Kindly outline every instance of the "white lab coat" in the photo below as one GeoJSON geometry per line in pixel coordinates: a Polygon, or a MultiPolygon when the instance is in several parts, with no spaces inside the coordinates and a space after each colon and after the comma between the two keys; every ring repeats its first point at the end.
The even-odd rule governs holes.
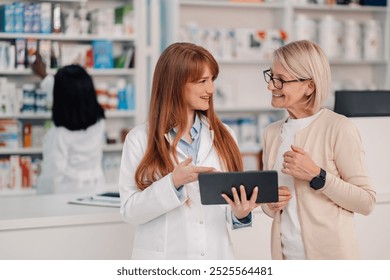
{"type": "Polygon", "coordinates": [[[53,102],[53,96],[54,80],[54,76],[49,74],[42,79],[42,80],[40,84],[40,88],[47,94],[47,99],[46,97],[48,109],[49,108],[52,108],[53,102]]]}
{"type": "Polygon", "coordinates": [[[102,166],[102,151],[104,143],[105,124],[105,120],[101,120],[85,130],[71,131],[63,127],[52,126],[45,136],[43,142],[43,158],[41,174],[39,174],[37,191],[41,194],[78,192],[92,194],[105,190],[105,181],[102,166]]]}
{"type": "MultiPolygon", "coordinates": [[[[228,224],[231,220],[231,211],[230,206],[220,205],[201,206],[198,181],[184,185],[182,195],[178,196],[171,184],[170,173],[154,183],[143,191],[139,191],[135,184],[134,177],[136,169],[145,152],[147,144],[147,125],[139,125],[131,130],[127,135],[124,145],[120,170],[119,184],[121,200],[121,214],[125,221],[136,226],[135,238],[132,255],[132,259],[234,259],[231,241],[228,232],[228,224]],[[189,205],[185,202],[189,197],[189,205]]],[[[202,118],[203,127],[201,131],[197,166],[211,166],[221,171],[221,166],[217,154],[212,145],[213,137],[213,132],[209,130],[209,126],[206,118],[202,118]]],[[[181,149],[177,147],[179,162],[183,161],[187,157],[181,149]]],[[[172,140],[167,134],[166,139],[172,140]]],[[[233,131],[228,127],[233,136],[233,131]]]]}

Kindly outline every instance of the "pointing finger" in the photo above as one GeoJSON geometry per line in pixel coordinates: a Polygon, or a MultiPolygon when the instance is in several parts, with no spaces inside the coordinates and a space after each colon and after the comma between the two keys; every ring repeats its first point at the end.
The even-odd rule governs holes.
{"type": "Polygon", "coordinates": [[[198,173],[196,174],[203,173],[210,173],[214,171],[214,168],[212,167],[208,167],[192,166],[194,167],[190,167],[192,168],[190,169],[192,173],[198,173]]]}

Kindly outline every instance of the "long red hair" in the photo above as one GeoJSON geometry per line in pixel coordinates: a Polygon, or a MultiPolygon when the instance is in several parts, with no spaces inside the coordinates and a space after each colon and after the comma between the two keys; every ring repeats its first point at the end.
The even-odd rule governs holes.
{"type": "MultiPolygon", "coordinates": [[[[201,78],[204,72],[205,67],[208,66],[215,80],[219,73],[219,67],[213,56],[205,48],[189,43],[174,43],[164,50],[159,59],[156,65],[154,73],[151,94],[150,109],[149,107],[148,141],[145,154],[138,167],[135,174],[135,180],[139,189],[143,190],[149,186],[155,181],[173,171],[175,166],[178,162],[176,147],[185,128],[187,121],[187,109],[184,97],[184,90],[186,83],[195,81],[201,78]],[[164,135],[176,127],[178,129],[177,134],[171,146],[164,135]]],[[[214,110],[213,100],[211,97],[208,111],[198,111],[195,113],[205,115],[209,121],[210,129],[214,131],[214,140],[213,144],[218,155],[222,166],[228,171],[241,171],[243,168],[242,158],[238,147],[234,139],[218,117],[214,110]]]]}

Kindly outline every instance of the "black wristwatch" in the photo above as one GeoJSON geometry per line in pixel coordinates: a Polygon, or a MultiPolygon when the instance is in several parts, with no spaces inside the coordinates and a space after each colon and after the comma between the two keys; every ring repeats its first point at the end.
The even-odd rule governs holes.
{"type": "Polygon", "coordinates": [[[326,178],[326,171],[321,168],[320,173],[319,175],[313,178],[310,182],[310,187],[314,189],[314,190],[318,190],[322,188],[325,184],[326,178]]]}

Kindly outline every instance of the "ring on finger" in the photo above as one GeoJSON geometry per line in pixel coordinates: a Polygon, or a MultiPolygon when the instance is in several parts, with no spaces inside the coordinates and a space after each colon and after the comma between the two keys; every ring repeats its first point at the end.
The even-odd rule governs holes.
{"type": "Polygon", "coordinates": [[[236,202],[236,205],[240,205],[240,202],[236,202]]]}
{"type": "Polygon", "coordinates": [[[277,204],[275,202],[273,205],[274,210],[276,207],[277,209],[277,204]]]}

